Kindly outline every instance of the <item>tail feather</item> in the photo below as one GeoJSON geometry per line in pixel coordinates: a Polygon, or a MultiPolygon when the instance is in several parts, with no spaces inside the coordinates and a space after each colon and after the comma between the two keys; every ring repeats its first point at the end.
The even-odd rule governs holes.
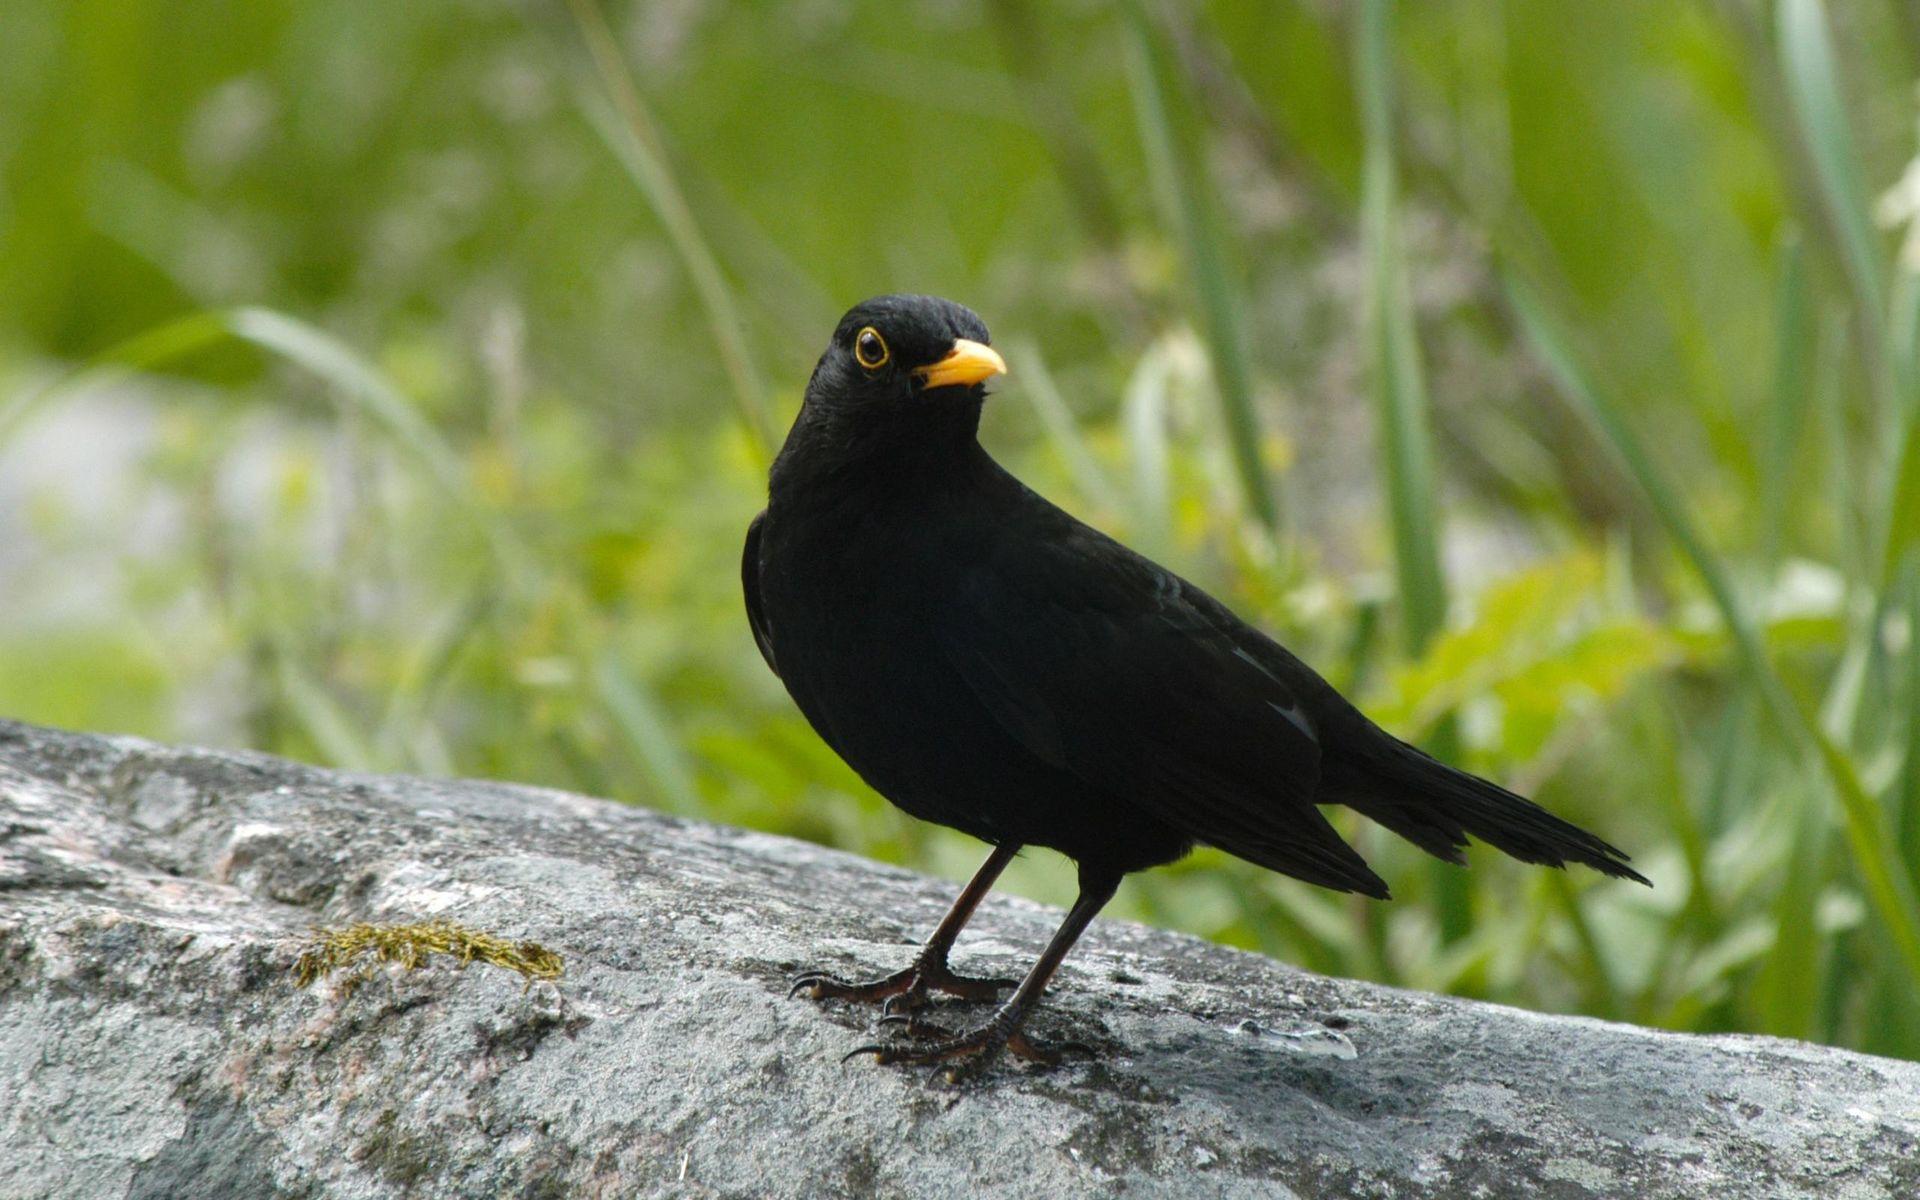
{"type": "Polygon", "coordinates": [[[1327,766],[1317,799],[1350,807],[1445,861],[1461,863],[1469,835],[1522,861],[1558,867],[1575,861],[1610,876],[1652,885],[1628,865],[1628,855],[1599,837],[1546,811],[1532,802],[1493,783],[1447,765],[1375,728],[1365,754],[1344,756],[1327,766]]]}

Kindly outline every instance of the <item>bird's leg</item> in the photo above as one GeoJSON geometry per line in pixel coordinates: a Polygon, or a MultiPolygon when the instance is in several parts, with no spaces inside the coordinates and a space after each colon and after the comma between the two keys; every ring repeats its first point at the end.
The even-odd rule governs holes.
{"type": "Polygon", "coordinates": [[[907,1012],[924,1004],[930,992],[940,991],[967,999],[991,999],[1018,982],[1011,979],[972,978],[954,973],[947,964],[951,946],[993,884],[1020,847],[1015,844],[998,845],[963,890],[910,966],[884,978],[858,983],[845,981],[823,972],[808,972],[795,979],[789,996],[805,993],[814,999],[842,999],[865,1003],[886,1002],[888,1012],[907,1012]]]}
{"type": "Polygon", "coordinates": [[[1044,992],[1056,970],[1097,913],[1112,898],[1121,878],[1116,874],[1091,874],[1082,868],[1079,896],[1047,947],[1011,998],[983,1025],[960,1034],[943,1030],[908,1015],[883,1017],[883,1023],[903,1025],[910,1034],[937,1039],[917,1044],[876,1044],[859,1047],[845,1057],[871,1053],[877,1063],[951,1063],[947,1075],[952,1081],[983,1068],[1003,1048],[1022,1059],[1046,1063],[1057,1062],[1063,1047],[1050,1046],[1025,1036],[1022,1026],[1044,992]]]}

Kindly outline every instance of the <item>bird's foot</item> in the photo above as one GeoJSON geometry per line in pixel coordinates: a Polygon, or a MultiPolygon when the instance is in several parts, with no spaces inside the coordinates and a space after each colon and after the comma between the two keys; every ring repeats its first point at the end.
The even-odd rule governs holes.
{"type": "Polygon", "coordinates": [[[1022,1060],[1055,1066],[1068,1051],[1092,1054],[1091,1048],[1077,1041],[1052,1044],[1035,1039],[997,1019],[960,1034],[909,1012],[882,1017],[881,1024],[893,1027],[916,1043],[882,1043],[860,1046],[843,1057],[843,1062],[870,1053],[877,1064],[946,1064],[944,1075],[948,1082],[958,1082],[982,1071],[1003,1049],[1022,1060]]]}
{"type": "Polygon", "coordinates": [[[931,993],[940,992],[968,1000],[995,1000],[1001,991],[1017,987],[1018,980],[999,978],[978,978],[960,975],[950,970],[943,957],[934,961],[923,961],[883,978],[862,982],[849,982],[823,972],[808,972],[795,979],[788,997],[804,994],[813,999],[839,999],[859,1003],[885,1003],[887,1013],[909,1012],[925,1005],[931,993]]]}

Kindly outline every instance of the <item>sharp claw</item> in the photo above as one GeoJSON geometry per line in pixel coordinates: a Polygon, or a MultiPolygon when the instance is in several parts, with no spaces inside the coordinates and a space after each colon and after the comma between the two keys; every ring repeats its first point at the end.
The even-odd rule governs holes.
{"type": "Polygon", "coordinates": [[[850,986],[833,976],[823,973],[815,972],[800,976],[794,982],[788,994],[789,1000],[804,993],[811,999],[817,1000],[827,998],[836,989],[842,991],[850,990],[850,986]]]}
{"type": "Polygon", "coordinates": [[[870,1053],[874,1055],[876,1063],[883,1065],[893,1060],[889,1054],[890,1048],[881,1044],[870,1044],[857,1047],[845,1054],[840,1062],[844,1064],[861,1055],[870,1053]]]}

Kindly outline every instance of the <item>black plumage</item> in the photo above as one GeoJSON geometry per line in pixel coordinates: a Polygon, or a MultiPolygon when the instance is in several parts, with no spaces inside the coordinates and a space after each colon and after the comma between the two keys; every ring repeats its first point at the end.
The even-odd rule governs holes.
{"type": "Polygon", "coordinates": [[[888,979],[855,985],[812,973],[795,985],[816,995],[886,1001],[910,1040],[867,1048],[884,1061],[984,1060],[1005,1045],[1025,1057],[1049,1058],[1019,1027],[1073,941],[1127,873],[1176,860],[1201,842],[1312,884],[1386,899],[1387,887],[1326,820],[1318,806],[1342,803],[1453,863],[1471,835],[1529,863],[1582,865],[1645,883],[1616,848],[1499,786],[1441,763],[1379,729],[1308,666],[1199,588],[1061,511],[999,466],[976,441],[986,378],[1004,369],[978,316],[956,303],[925,296],[886,296],[856,306],[839,324],[808,385],[802,410],[771,470],[769,507],[749,527],[742,570],[748,613],[758,647],[820,736],[879,792],[910,814],[973,834],[997,847],[913,965],[888,979]],[[946,968],[950,943],[1013,852],[1025,844],[1051,847],[1079,863],[1081,898],[1033,971],[987,1025],[953,1036],[912,1015],[931,989],[982,998],[1013,981],[963,979],[946,968]]]}

